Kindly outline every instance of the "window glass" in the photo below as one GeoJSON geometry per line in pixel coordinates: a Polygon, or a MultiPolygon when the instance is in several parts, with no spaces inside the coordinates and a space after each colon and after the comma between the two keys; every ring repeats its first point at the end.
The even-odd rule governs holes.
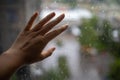
{"type": "Polygon", "coordinates": [[[45,49],[47,49],[55,45],[56,49],[54,52],[50,57],[46,59],[41,62],[35,63],[21,68],[13,75],[12,80],[66,80],[120,80],[120,0],[1,0],[0,3],[0,10],[1,8],[0,17],[0,25],[1,23],[0,32],[0,52],[4,51],[5,50],[10,46],[16,37],[16,35],[23,28],[27,21],[34,12],[34,11],[38,11],[40,14],[36,21],[37,22],[48,14],[52,12],[56,12],[56,16],[52,19],[54,19],[58,16],[63,13],[65,14],[65,17],[61,23],[55,26],[55,28],[59,28],[61,25],[68,24],[69,28],[63,33],[50,42],[45,49]]]}

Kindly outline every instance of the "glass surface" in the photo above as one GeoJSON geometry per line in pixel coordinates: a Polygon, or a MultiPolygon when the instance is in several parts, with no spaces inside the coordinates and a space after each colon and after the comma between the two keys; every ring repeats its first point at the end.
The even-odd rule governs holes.
{"type": "Polygon", "coordinates": [[[4,6],[0,7],[3,11],[0,15],[1,19],[0,20],[2,27],[0,27],[1,34],[0,41],[1,41],[0,46],[0,51],[3,51],[10,46],[16,37],[15,33],[17,34],[24,27],[22,27],[28,19],[34,12],[35,11],[39,11],[40,15],[36,22],[44,17],[51,12],[56,12],[56,16],[52,19],[54,19],[58,16],[63,13],[65,14],[65,17],[63,21],[54,28],[57,28],[64,24],[68,24],[69,28],[63,33],[50,42],[45,49],[47,49],[55,45],[56,49],[53,54],[53,55],[46,59],[41,62],[35,63],[20,70],[20,72],[15,75],[14,75],[12,80],[18,80],[17,77],[23,78],[23,80],[77,80],[120,80],[120,0],[25,0],[27,1],[21,0],[20,1],[14,0],[0,0],[1,4],[8,7],[18,3],[22,4],[18,6],[17,7],[16,11],[12,10],[13,7],[9,7],[12,9],[10,11],[6,11],[7,10],[4,6]],[[10,30],[8,30],[6,26],[8,26],[10,23],[10,30]],[[7,36],[11,37],[13,39],[8,40],[7,36]],[[19,16],[20,20],[19,21],[17,16],[19,16]],[[14,32],[8,32],[12,30],[14,32]],[[7,43],[4,46],[3,43],[7,43]],[[6,14],[3,14],[4,12],[5,11],[6,14]],[[7,23],[4,25],[2,24],[7,23]],[[21,1],[22,3],[19,2],[21,1]],[[24,10],[23,8],[24,5],[24,10]],[[21,25],[16,25],[19,24],[21,25]]]}

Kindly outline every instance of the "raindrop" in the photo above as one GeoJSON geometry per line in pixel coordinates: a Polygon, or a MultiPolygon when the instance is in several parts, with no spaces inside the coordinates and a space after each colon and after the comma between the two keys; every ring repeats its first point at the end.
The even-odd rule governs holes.
{"type": "Polygon", "coordinates": [[[44,8],[47,10],[50,8],[48,6],[44,8]]]}
{"type": "Polygon", "coordinates": [[[105,24],[104,27],[107,27],[107,24],[105,24]]]}
{"type": "Polygon", "coordinates": [[[99,29],[99,28],[97,28],[96,30],[98,33],[99,29]]]}
{"type": "Polygon", "coordinates": [[[113,13],[113,16],[116,16],[116,13],[113,13]]]}
{"type": "Polygon", "coordinates": [[[77,37],[76,40],[79,41],[79,37],[77,37]]]}
{"type": "Polygon", "coordinates": [[[105,13],[105,10],[102,10],[102,13],[105,13]]]}
{"type": "Polygon", "coordinates": [[[85,70],[83,71],[86,73],[89,71],[85,70]]]}
{"type": "Polygon", "coordinates": [[[92,5],[91,9],[95,9],[94,5],[93,7],[92,5]]]}
{"type": "Polygon", "coordinates": [[[101,6],[97,6],[99,7],[100,10],[101,8],[101,6]]]}
{"type": "Polygon", "coordinates": [[[56,4],[57,2],[58,1],[54,1],[53,4],[56,4]]]}
{"type": "Polygon", "coordinates": [[[24,77],[27,77],[27,74],[24,74],[24,77]]]}
{"type": "Polygon", "coordinates": [[[89,44],[90,48],[92,45],[90,42],[89,44]]]}
{"type": "Polygon", "coordinates": [[[84,28],[87,29],[87,27],[84,28]]]}
{"type": "Polygon", "coordinates": [[[77,7],[81,6],[79,5],[81,4],[77,4],[77,7]]]}
{"type": "Polygon", "coordinates": [[[65,72],[62,71],[59,73],[63,74],[65,72]]]}
{"type": "Polygon", "coordinates": [[[104,38],[101,39],[104,40],[104,38]]]}
{"type": "Polygon", "coordinates": [[[54,80],[53,78],[52,80],[54,80]]]}

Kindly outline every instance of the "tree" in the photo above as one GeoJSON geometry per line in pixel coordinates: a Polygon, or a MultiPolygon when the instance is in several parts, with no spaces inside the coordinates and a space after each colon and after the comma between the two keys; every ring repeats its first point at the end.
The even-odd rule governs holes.
{"type": "Polygon", "coordinates": [[[110,25],[112,24],[107,20],[99,20],[98,18],[94,17],[92,18],[87,20],[83,20],[83,22],[81,26],[80,25],[81,35],[79,36],[80,40],[79,43],[80,41],[81,46],[85,46],[85,48],[92,48],[92,47],[96,48],[99,54],[103,51],[105,51],[111,54],[115,59],[113,63],[111,64],[109,74],[108,72],[108,76],[106,75],[110,80],[120,80],[120,49],[119,51],[120,47],[120,41],[116,42],[116,40],[115,42],[112,36],[112,33],[113,29],[111,28],[114,28],[114,25],[110,25]]]}
{"type": "Polygon", "coordinates": [[[98,22],[96,17],[92,17],[94,18],[88,19],[89,20],[84,19],[80,27],[79,27],[81,31],[81,35],[79,36],[79,40],[81,41],[79,41],[82,46],[85,47],[83,46],[88,47],[96,47],[98,43],[98,38],[97,40],[98,34],[96,30],[95,30],[97,25],[97,21],[98,22]]]}
{"type": "Polygon", "coordinates": [[[111,65],[111,69],[108,75],[109,80],[120,80],[120,59],[118,60],[117,60],[111,65]]]}

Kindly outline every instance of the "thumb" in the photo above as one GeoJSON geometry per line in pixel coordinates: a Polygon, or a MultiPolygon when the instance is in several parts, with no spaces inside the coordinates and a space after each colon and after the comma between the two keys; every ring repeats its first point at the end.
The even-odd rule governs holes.
{"type": "Polygon", "coordinates": [[[42,60],[50,56],[51,56],[55,49],[55,47],[53,47],[47,50],[42,52],[39,57],[39,60],[42,60]]]}

